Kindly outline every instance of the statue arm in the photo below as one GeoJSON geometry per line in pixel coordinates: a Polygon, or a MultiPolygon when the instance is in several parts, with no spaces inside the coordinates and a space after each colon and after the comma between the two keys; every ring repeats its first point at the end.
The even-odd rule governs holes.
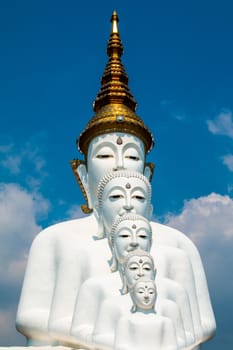
{"type": "Polygon", "coordinates": [[[99,309],[99,305],[101,302],[101,293],[99,293],[98,286],[95,282],[90,279],[85,282],[84,283],[81,288],[77,298],[71,329],[71,335],[77,339],[81,344],[90,343],[99,309]]]}
{"type": "Polygon", "coordinates": [[[189,298],[186,289],[180,285],[180,284],[173,280],[166,278],[162,278],[161,280],[157,280],[157,284],[161,286],[160,291],[163,298],[169,299],[176,303],[177,306],[180,311],[184,327],[186,338],[188,344],[194,343],[194,331],[193,324],[192,315],[189,298]]]}
{"type": "Polygon", "coordinates": [[[51,237],[46,235],[46,233],[42,231],[35,239],[30,250],[26,271],[16,318],[16,327],[18,331],[25,335],[30,345],[40,342],[44,345],[47,344],[54,344],[54,340],[48,335],[48,322],[54,287],[54,273],[53,246],[51,240],[50,242],[51,237]]]}
{"type": "MultiPolygon", "coordinates": [[[[94,345],[108,347],[112,349],[113,347],[116,327],[119,320],[123,313],[122,306],[120,300],[124,296],[119,297],[114,297],[106,299],[102,304],[98,314],[98,318],[96,319],[95,328],[93,332],[93,336],[92,340],[94,345]]],[[[125,308],[125,312],[127,312],[127,308],[125,308]]]]}
{"type": "Polygon", "coordinates": [[[207,282],[205,274],[200,255],[196,247],[189,238],[186,237],[180,241],[180,245],[181,249],[185,250],[187,253],[191,262],[193,272],[199,309],[201,321],[202,326],[204,335],[203,340],[204,342],[214,336],[216,329],[216,324],[214,315],[209,294],[207,282]]]}

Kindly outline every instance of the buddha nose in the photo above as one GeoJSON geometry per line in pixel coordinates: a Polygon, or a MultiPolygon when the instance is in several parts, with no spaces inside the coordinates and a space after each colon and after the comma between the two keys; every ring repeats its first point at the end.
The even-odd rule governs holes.
{"type": "Polygon", "coordinates": [[[136,236],[133,232],[131,243],[130,241],[130,246],[135,249],[140,245],[138,244],[136,236]]]}
{"type": "Polygon", "coordinates": [[[138,277],[143,277],[144,276],[143,269],[140,265],[138,272],[138,277]]]}
{"type": "Polygon", "coordinates": [[[129,203],[125,203],[127,204],[123,205],[123,209],[127,212],[131,212],[132,211],[134,207],[129,203]]]}
{"type": "Polygon", "coordinates": [[[118,152],[117,157],[116,155],[115,166],[114,170],[121,170],[125,169],[124,166],[123,156],[122,152],[118,152]]]}
{"type": "Polygon", "coordinates": [[[130,242],[130,246],[134,248],[136,248],[140,245],[136,242],[130,242]]]}
{"type": "Polygon", "coordinates": [[[131,212],[134,208],[134,207],[131,202],[131,199],[129,194],[126,194],[125,203],[123,206],[123,209],[127,212],[131,212]]]}

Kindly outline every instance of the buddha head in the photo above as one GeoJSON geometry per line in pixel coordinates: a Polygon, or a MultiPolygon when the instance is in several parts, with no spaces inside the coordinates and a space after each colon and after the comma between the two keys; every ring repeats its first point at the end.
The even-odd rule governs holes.
{"type": "Polygon", "coordinates": [[[139,279],[138,279],[131,289],[130,290],[130,295],[133,302],[132,312],[135,312],[139,311],[144,313],[151,312],[155,312],[155,310],[154,309],[157,297],[157,289],[154,280],[143,277],[139,279]]]}
{"type": "Polygon", "coordinates": [[[145,218],[137,214],[130,213],[118,217],[114,222],[111,229],[110,235],[108,236],[109,242],[112,252],[112,272],[117,270],[118,263],[123,264],[125,257],[131,252],[137,249],[149,252],[151,247],[152,241],[152,230],[149,221],[145,218]]]}
{"type": "Polygon", "coordinates": [[[137,250],[130,252],[125,258],[123,262],[121,272],[121,276],[123,283],[122,290],[122,294],[126,294],[134,285],[139,279],[143,277],[154,280],[155,279],[156,271],[154,265],[154,261],[152,256],[148,252],[141,250],[137,249],[137,250]]]}
{"type": "Polygon", "coordinates": [[[124,170],[135,171],[145,175],[150,181],[152,177],[154,167],[152,163],[145,163],[145,147],[143,141],[138,137],[129,133],[117,132],[108,132],[110,133],[100,135],[93,138],[88,146],[87,152],[85,155],[85,161],[74,160],[70,162],[77,180],[87,202],[87,206],[82,206],[83,212],[91,212],[94,208],[97,202],[97,190],[100,180],[108,173],[114,171],[119,171],[124,170]]]}
{"type": "Polygon", "coordinates": [[[109,173],[103,177],[98,186],[97,190],[98,204],[95,209],[98,220],[99,228],[98,237],[105,237],[106,233],[110,233],[114,220],[122,216],[127,213],[136,213],[148,219],[150,219],[152,211],[151,198],[151,185],[147,178],[140,173],[123,170],[109,173]]]}
{"type": "Polygon", "coordinates": [[[97,187],[99,182],[106,173],[123,169],[140,172],[149,178],[151,178],[153,170],[153,165],[149,164],[145,164],[145,155],[152,149],[154,144],[154,140],[151,132],[140,117],[136,114],[137,104],[128,86],[128,77],[121,61],[121,57],[123,53],[123,48],[118,27],[118,17],[115,10],[111,17],[112,27],[107,47],[108,61],[101,80],[101,87],[93,104],[94,116],[90,119],[85,128],[77,140],[77,144],[79,151],[84,155],[85,161],[71,161],[72,168],[87,202],[87,206],[83,206],[83,210],[87,212],[94,208],[97,201],[97,187]]]}

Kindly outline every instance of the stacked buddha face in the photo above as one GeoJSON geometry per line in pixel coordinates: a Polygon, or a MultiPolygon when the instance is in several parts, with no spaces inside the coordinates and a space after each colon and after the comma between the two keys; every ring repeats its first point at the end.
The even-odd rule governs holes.
{"type": "Polygon", "coordinates": [[[149,279],[141,277],[136,283],[135,283],[133,287],[130,291],[130,294],[133,302],[133,306],[132,311],[134,312],[139,311],[143,312],[148,311],[154,311],[154,309],[157,297],[157,291],[155,283],[153,279],[149,279]]]}
{"type": "Polygon", "coordinates": [[[105,175],[98,185],[97,193],[98,199],[98,205],[96,208],[99,214],[99,237],[107,236],[112,253],[112,261],[111,268],[112,272],[119,271],[123,283],[122,294],[126,294],[129,290],[133,303],[133,311],[142,310],[146,311],[153,310],[157,294],[154,282],[155,275],[153,258],[149,254],[152,243],[152,231],[151,226],[148,220],[151,215],[151,186],[147,178],[141,174],[137,172],[122,170],[118,170],[105,175]],[[142,278],[147,278],[144,280],[137,281],[142,278]]]}
{"type": "Polygon", "coordinates": [[[137,172],[122,170],[123,171],[112,172],[104,176],[100,182],[97,190],[98,202],[98,206],[95,207],[98,214],[99,222],[99,235],[102,236],[109,235],[114,221],[126,214],[130,213],[139,214],[148,219],[150,218],[152,209],[151,202],[151,185],[145,176],[137,172]]]}
{"type": "Polygon", "coordinates": [[[148,220],[142,216],[137,214],[129,213],[119,217],[114,221],[109,237],[109,242],[112,252],[112,260],[113,262],[112,269],[114,272],[117,268],[118,264],[123,264],[124,260],[128,255],[129,253],[139,249],[149,252],[151,247],[152,241],[152,233],[150,224],[148,220]]]}
{"type": "Polygon", "coordinates": [[[139,311],[145,312],[150,311],[154,312],[154,307],[156,302],[157,296],[157,291],[155,283],[155,279],[156,271],[154,267],[154,261],[151,255],[147,252],[143,250],[139,249],[129,253],[123,260],[123,287],[122,289],[123,293],[127,293],[129,291],[133,303],[132,312],[139,311]]]}

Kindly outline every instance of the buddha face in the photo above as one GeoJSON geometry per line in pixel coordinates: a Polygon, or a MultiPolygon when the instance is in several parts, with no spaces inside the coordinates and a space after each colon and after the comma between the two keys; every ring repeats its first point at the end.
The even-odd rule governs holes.
{"type": "Polygon", "coordinates": [[[121,216],[127,213],[136,213],[148,219],[151,213],[150,195],[149,194],[148,186],[143,179],[144,177],[141,178],[133,177],[128,178],[123,176],[117,176],[119,177],[112,178],[105,186],[103,190],[102,197],[101,209],[100,209],[104,227],[106,232],[110,232],[113,222],[117,217],[117,216],[121,216]]]}
{"type": "Polygon", "coordinates": [[[140,249],[149,252],[151,245],[151,231],[149,223],[143,220],[124,220],[118,225],[115,233],[114,242],[114,246],[113,248],[118,262],[123,263],[124,258],[128,255],[128,253],[136,249],[140,249]]]}
{"type": "Polygon", "coordinates": [[[131,293],[131,296],[135,305],[136,305],[137,309],[148,310],[149,310],[153,309],[156,301],[157,295],[156,287],[154,282],[155,281],[151,280],[139,281],[135,284],[131,293]]]}
{"type": "Polygon", "coordinates": [[[142,256],[132,255],[134,256],[130,257],[126,265],[124,270],[125,276],[126,285],[130,288],[132,288],[138,279],[142,278],[143,277],[154,280],[153,279],[155,278],[155,274],[154,267],[152,259],[148,256],[142,256]]]}
{"type": "Polygon", "coordinates": [[[100,181],[106,173],[124,169],[131,170],[143,173],[145,158],[145,151],[143,142],[138,138],[132,135],[118,132],[119,133],[110,133],[98,136],[93,139],[88,148],[87,163],[87,183],[90,199],[90,204],[93,208],[95,206],[97,195],[96,190],[100,181]]]}

